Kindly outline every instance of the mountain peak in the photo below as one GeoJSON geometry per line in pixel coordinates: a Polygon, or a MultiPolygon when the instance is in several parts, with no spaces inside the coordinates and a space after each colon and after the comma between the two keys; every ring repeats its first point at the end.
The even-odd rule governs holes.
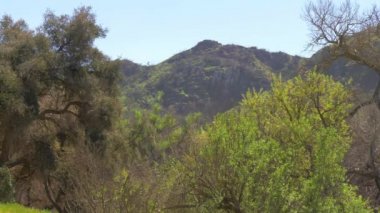
{"type": "Polygon", "coordinates": [[[222,46],[223,45],[218,42],[213,40],[204,40],[200,42],[196,45],[196,46],[192,48],[192,50],[199,51],[204,50],[211,49],[222,46]]]}

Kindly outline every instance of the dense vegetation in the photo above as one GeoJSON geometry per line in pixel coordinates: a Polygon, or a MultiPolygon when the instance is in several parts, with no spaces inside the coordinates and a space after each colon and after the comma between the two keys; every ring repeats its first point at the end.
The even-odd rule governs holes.
{"type": "MultiPolygon", "coordinates": [[[[137,65],[127,61],[111,60],[94,47],[94,40],[105,36],[106,31],[98,25],[90,8],[83,7],[74,11],[73,15],[58,16],[51,12],[45,13],[43,25],[34,30],[29,29],[24,20],[16,21],[5,15],[0,21],[0,203],[0,211],[23,211],[14,202],[33,207],[61,212],[322,212],[370,212],[378,206],[380,187],[377,157],[378,131],[379,87],[360,87],[365,93],[373,92],[372,99],[363,102],[355,97],[356,79],[362,84],[368,75],[357,75],[353,85],[346,82],[347,78],[336,73],[340,66],[350,60],[372,69],[366,71],[378,74],[376,60],[365,60],[368,55],[362,53],[341,59],[350,52],[354,33],[342,35],[337,42],[326,36],[329,46],[310,60],[281,53],[270,53],[264,50],[222,44],[206,40],[158,65],[149,67],[137,65]],[[363,190],[362,175],[372,181],[365,189],[372,188],[370,192],[363,190]],[[346,60],[338,65],[331,66],[334,60],[346,60]],[[317,62],[319,68],[310,68],[317,62]],[[330,62],[324,57],[334,57],[330,62]],[[354,147],[361,147],[357,154],[354,147]]],[[[340,17],[331,11],[331,5],[320,1],[318,6],[311,3],[306,9],[307,21],[313,21],[324,8],[328,18],[340,17]]],[[[337,26],[352,26],[351,19],[346,19],[342,19],[337,26]]],[[[350,11],[350,4],[344,3],[340,12],[350,11]]],[[[378,38],[371,25],[368,31],[372,38],[378,38]]],[[[318,22],[311,22],[320,30],[328,30],[333,21],[326,27],[318,28],[318,22]]]]}
{"type": "Polygon", "coordinates": [[[346,183],[344,169],[341,164],[343,157],[351,142],[348,132],[348,127],[344,117],[350,107],[348,100],[349,94],[341,84],[335,82],[330,78],[311,71],[303,77],[298,77],[285,83],[277,79],[273,83],[271,92],[248,92],[238,109],[220,115],[201,133],[199,153],[187,158],[184,162],[185,176],[181,183],[190,183],[187,196],[190,202],[196,203],[197,208],[213,212],[219,209],[234,212],[362,212],[366,211],[366,204],[360,197],[356,196],[354,188],[346,183]]]}
{"type": "Polygon", "coordinates": [[[88,190],[84,184],[92,184],[87,176],[97,176],[90,168],[98,158],[106,155],[106,148],[112,128],[114,117],[118,116],[117,86],[119,65],[109,59],[93,46],[94,39],[105,36],[105,31],[95,23],[95,18],[88,8],[80,8],[74,12],[73,16],[57,16],[50,12],[45,13],[44,22],[36,31],[30,30],[24,21],[14,21],[10,16],[4,16],[0,22],[0,133],[1,143],[0,165],[10,168],[18,180],[15,184],[16,200],[28,203],[32,199],[46,200],[35,207],[44,207],[55,208],[59,211],[70,211],[65,209],[86,207],[80,201],[81,194],[88,190]],[[78,199],[74,195],[79,187],[84,192],[78,192],[78,199]],[[36,198],[30,198],[30,192],[37,193],[36,198]]]}
{"type": "Polygon", "coordinates": [[[126,90],[130,98],[136,102],[142,102],[141,97],[154,94],[159,91],[163,91],[162,103],[163,107],[180,116],[195,112],[201,112],[206,118],[210,119],[219,112],[223,112],[237,105],[246,91],[253,88],[258,89],[269,89],[272,74],[281,74],[284,79],[289,79],[295,76],[297,71],[305,59],[297,56],[292,56],[282,52],[272,53],[262,49],[252,48],[247,48],[235,45],[223,45],[215,41],[205,40],[198,43],[195,47],[180,53],[157,65],[151,66],[140,66],[127,61],[123,61],[123,70],[126,76],[125,82],[126,90]]]}

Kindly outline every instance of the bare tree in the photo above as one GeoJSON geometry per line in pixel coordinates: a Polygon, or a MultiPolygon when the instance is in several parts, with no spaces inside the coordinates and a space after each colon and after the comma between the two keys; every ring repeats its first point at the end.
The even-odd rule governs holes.
{"type": "Polygon", "coordinates": [[[327,57],[323,57],[323,66],[328,66],[338,58],[343,57],[355,63],[366,66],[371,69],[378,75],[379,79],[376,87],[370,99],[362,102],[352,110],[349,117],[354,117],[351,122],[355,139],[355,141],[346,157],[346,165],[348,168],[348,177],[352,182],[357,184],[362,194],[371,199],[373,205],[378,206],[380,202],[380,174],[378,154],[379,152],[379,141],[380,137],[378,123],[380,108],[380,14],[379,8],[375,5],[370,9],[366,11],[360,11],[358,5],[347,0],[339,4],[334,4],[332,0],[319,0],[312,2],[311,1],[305,6],[304,18],[309,25],[311,40],[308,47],[312,48],[316,46],[323,47],[327,50],[327,57]],[[372,180],[373,184],[368,185],[367,180],[372,180]]]}
{"type": "MultiPolygon", "coordinates": [[[[309,25],[311,41],[307,47],[327,47],[328,51],[328,57],[324,59],[326,65],[330,64],[339,57],[344,57],[354,62],[368,67],[375,71],[379,77],[380,77],[380,9],[375,5],[369,10],[361,12],[358,5],[353,3],[349,0],[347,0],[339,5],[334,4],[332,0],[319,0],[314,2],[310,1],[305,7],[304,18],[309,25]]],[[[375,103],[380,110],[380,78],[371,99],[360,104],[352,111],[351,115],[354,115],[361,107],[375,103]]]]}

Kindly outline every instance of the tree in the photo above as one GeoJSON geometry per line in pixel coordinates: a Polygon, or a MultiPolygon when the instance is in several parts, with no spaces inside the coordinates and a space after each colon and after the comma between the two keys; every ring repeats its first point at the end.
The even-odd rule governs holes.
{"type": "Polygon", "coordinates": [[[378,83],[370,100],[362,103],[355,107],[351,113],[353,116],[361,107],[375,103],[380,110],[380,62],[378,59],[380,56],[380,12],[376,5],[366,12],[360,13],[358,5],[354,4],[349,0],[345,1],[339,5],[334,4],[332,0],[319,0],[314,2],[310,1],[305,8],[304,18],[308,24],[310,29],[310,34],[311,40],[309,44],[310,47],[317,46],[327,47],[328,55],[325,59],[327,65],[340,57],[344,57],[354,62],[368,67],[375,71],[379,77],[378,83]]]}
{"type": "MultiPolygon", "coordinates": [[[[370,100],[365,101],[354,107],[350,114],[352,118],[361,108],[374,104],[379,112],[380,108],[380,63],[379,59],[380,55],[380,9],[375,5],[369,10],[361,13],[358,5],[352,3],[348,0],[339,5],[335,5],[332,0],[319,0],[315,2],[310,2],[306,5],[304,17],[310,28],[311,34],[311,40],[310,45],[325,46],[328,52],[326,66],[339,57],[344,57],[356,63],[366,66],[374,71],[378,76],[378,82],[370,100]]],[[[374,179],[378,192],[375,200],[378,200],[380,193],[380,172],[377,166],[376,153],[377,134],[375,130],[368,149],[368,160],[367,165],[362,168],[350,168],[350,173],[353,174],[370,177],[374,179]]],[[[355,128],[355,133],[361,138],[360,128],[355,128]]],[[[376,129],[376,127],[372,126],[365,131],[370,133],[372,128],[376,129]]],[[[352,122],[360,122],[358,120],[360,116],[357,116],[352,122]]],[[[376,112],[371,112],[372,116],[376,115],[376,112]]],[[[373,111],[377,109],[367,108],[373,111]]],[[[362,118],[361,122],[365,122],[362,118]]],[[[366,143],[366,140],[361,141],[366,143]]]]}
{"type": "Polygon", "coordinates": [[[286,82],[276,79],[272,86],[272,91],[264,92],[248,92],[241,104],[240,108],[218,116],[198,138],[198,144],[203,144],[196,154],[186,156],[183,164],[184,170],[182,178],[178,178],[181,182],[186,183],[186,206],[182,203],[176,207],[198,208],[198,210],[214,211],[221,210],[227,212],[370,212],[364,201],[355,193],[355,189],[345,181],[345,170],[341,164],[344,156],[349,147],[351,140],[345,117],[350,108],[349,99],[349,93],[343,85],[313,70],[304,76],[300,76],[286,82]]]}
{"type": "MultiPolygon", "coordinates": [[[[30,30],[24,21],[13,21],[11,17],[5,15],[0,21],[0,149],[0,165],[10,168],[19,165],[29,168],[36,168],[44,177],[44,184],[47,196],[56,209],[61,212],[68,211],[63,204],[55,200],[65,194],[70,194],[70,190],[64,177],[69,177],[67,168],[71,167],[68,162],[78,165],[91,164],[83,159],[92,159],[87,156],[74,163],[71,159],[81,159],[73,155],[89,155],[93,154],[99,157],[103,157],[109,140],[108,135],[119,113],[118,93],[119,63],[111,60],[94,47],[94,40],[105,36],[106,30],[96,23],[95,16],[89,7],[83,7],[75,10],[72,16],[65,15],[57,16],[51,12],[47,12],[44,17],[44,23],[35,30],[30,30]],[[54,191],[51,185],[60,185],[59,190],[54,191]],[[80,150],[72,151],[74,145],[80,150]],[[64,175],[59,178],[57,171],[64,175]],[[59,182],[52,184],[52,179],[59,182]],[[65,152],[68,147],[71,151],[65,152]]],[[[86,172],[83,168],[76,171],[86,172]]]]}

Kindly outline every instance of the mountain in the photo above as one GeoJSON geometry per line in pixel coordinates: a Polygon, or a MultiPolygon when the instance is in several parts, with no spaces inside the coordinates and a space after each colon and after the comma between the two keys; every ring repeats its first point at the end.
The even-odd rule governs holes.
{"type": "MultiPolygon", "coordinates": [[[[379,78],[378,74],[369,68],[363,65],[355,63],[351,60],[349,60],[343,57],[339,57],[339,58],[335,60],[326,68],[325,72],[330,75],[335,79],[343,82],[347,81],[351,79],[352,81],[352,87],[357,90],[367,93],[375,89],[377,83],[379,78]]],[[[312,57],[307,60],[307,64],[311,67],[315,65],[319,65],[327,61],[332,57],[329,53],[327,48],[324,48],[319,51],[315,53],[312,57]]]]}
{"type": "MultiPolygon", "coordinates": [[[[260,90],[269,89],[273,74],[281,75],[284,80],[292,78],[298,73],[314,67],[316,65],[325,65],[331,58],[327,48],[323,48],[309,58],[294,56],[281,52],[274,53],[254,47],[248,48],[236,45],[223,45],[215,41],[207,40],[198,43],[195,47],[175,55],[162,63],[152,66],[142,66],[126,60],[123,64],[123,70],[125,78],[125,86],[127,97],[133,102],[128,102],[127,106],[134,102],[142,106],[146,104],[145,100],[149,99],[159,91],[163,92],[162,102],[165,108],[181,116],[194,112],[202,112],[205,120],[209,120],[217,113],[226,111],[237,105],[247,90],[251,89],[260,90]]],[[[343,82],[351,81],[350,86],[357,92],[354,101],[368,100],[376,86],[379,76],[373,70],[344,58],[338,58],[326,66],[319,66],[322,72],[329,74],[336,80],[343,82]]],[[[368,131],[374,129],[374,118],[379,118],[379,114],[372,105],[368,107],[349,121],[353,132],[353,141],[350,149],[345,157],[344,164],[348,171],[366,168],[368,164],[368,154],[371,149],[371,143],[368,131]]],[[[378,202],[378,189],[372,177],[353,173],[348,173],[348,181],[357,186],[361,195],[370,200],[371,204],[378,202]]]]}
{"type": "MultiPolygon", "coordinates": [[[[329,56],[326,48],[319,51],[309,58],[294,56],[281,52],[271,52],[253,47],[249,48],[237,45],[223,45],[213,40],[203,40],[192,48],[177,54],[159,64],[151,66],[144,66],[125,60],[122,67],[125,78],[127,95],[132,101],[142,106],[146,105],[146,97],[154,96],[159,91],[163,91],[162,103],[165,108],[174,113],[181,116],[194,112],[202,112],[205,117],[210,118],[219,112],[223,112],[235,106],[249,89],[257,90],[269,88],[273,74],[281,75],[284,80],[294,77],[300,70],[310,69],[315,65],[323,63],[329,56]]],[[[379,77],[375,72],[364,66],[353,63],[346,59],[340,58],[331,63],[325,71],[335,79],[344,82],[352,80],[352,87],[359,91],[359,98],[364,99],[375,87],[379,77]]]]}
{"type": "Polygon", "coordinates": [[[192,48],[178,54],[159,64],[152,66],[140,66],[130,61],[123,62],[123,71],[126,77],[125,80],[126,90],[129,97],[143,105],[144,100],[143,98],[161,91],[164,93],[162,100],[163,106],[169,110],[179,115],[186,115],[192,112],[202,112],[206,117],[210,117],[219,112],[225,111],[233,107],[240,101],[247,90],[252,89],[257,90],[270,88],[271,79],[273,74],[281,74],[283,79],[288,79],[294,76],[305,60],[304,58],[298,56],[294,56],[281,52],[272,53],[265,50],[254,47],[248,48],[236,45],[223,45],[215,41],[208,40],[204,40],[192,48]]]}

